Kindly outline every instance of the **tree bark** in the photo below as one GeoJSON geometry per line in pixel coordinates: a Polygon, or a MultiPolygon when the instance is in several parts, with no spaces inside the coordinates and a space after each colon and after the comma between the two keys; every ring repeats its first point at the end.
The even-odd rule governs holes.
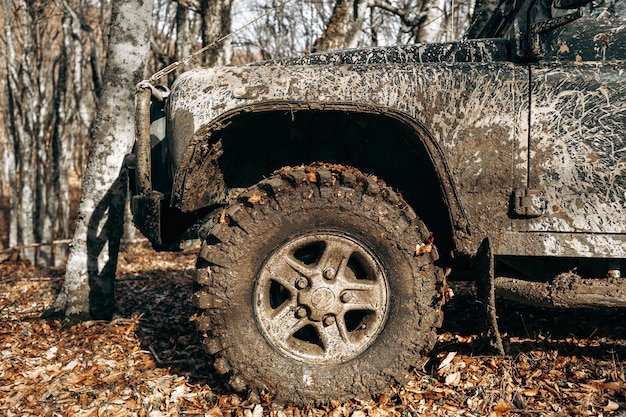
{"type": "MultiPolygon", "coordinates": [[[[2,0],[6,41],[6,59],[11,132],[14,138],[16,177],[16,196],[11,214],[17,218],[17,245],[27,245],[35,242],[34,232],[35,224],[33,216],[35,200],[34,191],[33,158],[33,138],[35,134],[36,118],[39,110],[38,98],[33,89],[33,80],[30,71],[32,67],[29,54],[32,52],[31,33],[32,20],[27,12],[28,7],[24,1],[20,0],[18,4],[21,13],[14,13],[8,0],[2,0]],[[21,59],[25,71],[20,71],[12,26],[13,18],[20,18],[19,26],[22,31],[23,43],[21,50],[22,54],[21,59]]],[[[35,251],[32,247],[24,251],[24,255],[31,261],[35,261],[35,251]]]]}
{"type": "MultiPolygon", "coordinates": [[[[64,132],[75,132],[70,128],[64,130],[66,125],[71,125],[71,117],[59,118],[68,111],[65,101],[58,98],[69,90],[81,87],[74,82],[66,83],[67,61],[76,57],[69,49],[63,47],[62,40],[71,39],[71,35],[59,37],[61,16],[54,3],[44,9],[40,1],[3,0],[4,30],[6,40],[6,72],[6,106],[2,107],[10,138],[7,144],[5,164],[10,172],[10,199],[11,203],[9,247],[22,246],[21,257],[39,265],[48,266],[52,260],[53,253],[51,245],[32,245],[36,243],[49,243],[57,238],[57,228],[65,219],[60,221],[59,216],[70,212],[62,209],[69,204],[67,196],[63,198],[59,191],[59,183],[67,182],[68,171],[59,165],[59,158],[64,158],[71,149],[71,142],[66,135],[57,135],[59,125],[64,132]],[[63,144],[68,152],[61,148],[63,144]]],[[[89,101],[81,94],[81,99],[85,102],[89,101]]]]}
{"type": "MultiPolygon", "coordinates": [[[[183,59],[192,55],[195,51],[201,47],[201,42],[204,23],[204,17],[200,14],[200,10],[195,8],[187,8],[184,2],[178,1],[175,18],[176,31],[174,53],[174,61],[183,62],[183,59]]],[[[184,72],[202,65],[202,61],[191,61],[179,66],[175,71],[173,75],[174,79],[184,72]]],[[[195,7],[200,7],[199,3],[197,4],[191,4],[195,7]]],[[[230,29],[230,22],[228,24],[230,29]]]]}
{"type": "MultiPolygon", "coordinates": [[[[12,138],[8,131],[8,121],[3,117],[0,121],[3,130],[2,135],[2,160],[4,161],[2,174],[3,178],[1,182],[2,190],[1,194],[4,200],[4,191],[8,189],[8,207],[9,213],[7,221],[8,222],[7,245],[10,248],[18,245],[18,228],[17,217],[10,213],[16,213],[17,207],[17,191],[15,156],[15,149],[12,142],[12,138]]],[[[4,97],[1,104],[8,106],[8,100],[4,97]]]]}
{"type": "Polygon", "coordinates": [[[416,35],[414,39],[416,43],[428,43],[439,42],[443,32],[448,24],[447,20],[449,16],[447,16],[445,10],[446,4],[446,0],[423,0],[421,8],[421,24],[416,29],[416,35]]]}
{"type": "MultiPolygon", "coordinates": [[[[230,32],[232,20],[231,18],[232,0],[200,0],[201,13],[202,19],[202,37],[203,45],[208,45],[226,35],[230,32]]],[[[228,38],[224,43],[208,50],[203,56],[203,64],[209,66],[225,65],[229,63],[232,55],[230,45],[230,41],[228,38]]]]}
{"type": "Polygon", "coordinates": [[[66,326],[85,319],[110,319],[116,311],[114,292],[115,273],[121,236],[126,189],[126,173],[123,165],[124,155],[130,152],[134,139],[134,99],[135,85],[143,79],[149,48],[152,2],[141,0],[113,0],[112,5],[112,17],[104,79],[104,85],[92,133],[92,141],[82,186],[82,193],[75,233],[70,249],[63,287],[53,306],[46,316],[64,314],[66,326]]]}
{"type": "Polygon", "coordinates": [[[320,51],[336,49],[352,48],[357,46],[358,42],[358,36],[366,17],[366,12],[369,5],[369,0],[337,0],[334,7],[330,20],[324,32],[316,41],[314,47],[314,51],[320,51]]]}

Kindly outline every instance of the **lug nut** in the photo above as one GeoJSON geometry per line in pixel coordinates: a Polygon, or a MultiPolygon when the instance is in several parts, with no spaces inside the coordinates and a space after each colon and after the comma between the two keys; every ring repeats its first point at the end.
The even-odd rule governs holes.
{"type": "Polygon", "coordinates": [[[299,277],[295,283],[296,288],[301,289],[303,289],[307,287],[308,285],[309,284],[307,279],[303,277],[300,278],[299,277]]]}
{"type": "Polygon", "coordinates": [[[353,298],[353,296],[351,292],[347,291],[345,292],[344,292],[340,295],[340,299],[343,303],[347,303],[351,301],[353,298]]]}
{"type": "Polygon", "coordinates": [[[297,318],[302,319],[306,317],[307,316],[307,312],[306,308],[302,307],[298,307],[296,310],[295,315],[297,318]]]}
{"type": "Polygon", "coordinates": [[[324,316],[323,323],[326,326],[330,326],[334,324],[335,322],[335,317],[331,315],[329,315],[325,317],[324,316]]]}
{"type": "Polygon", "coordinates": [[[323,277],[328,280],[331,280],[335,278],[336,270],[335,272],[334,268],[328,267],[323,270],[323,277]]]}

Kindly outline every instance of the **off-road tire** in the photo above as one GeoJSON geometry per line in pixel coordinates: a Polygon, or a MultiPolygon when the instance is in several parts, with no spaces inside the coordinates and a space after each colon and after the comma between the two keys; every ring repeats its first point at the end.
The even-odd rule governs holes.
{"type": "Polygon", "coordinates": [[[417,255],[416,248],[428,241],[429,232],[413,211],[398,194],[374,177],[369,177],[353,169],[330,164],[283,169],[242,193],[237,200],[207,221],[199,232],[204,243],[196,266],[194,304],[198,309],[196,324],[207,352],[215,357],[214,368],[228,378],[230,386],[236,391],[263,390],[274,397],[274,401],[299,405],[357,398],[366,399],[386,391],[392,383],[404,382],[412,367],[419,366],[426,353],[435,343],[436,329],[441,323],[441,285],[444,274],[433,264],[437,257],[435,248],[417,255]],[[334,269],[333,247],[339,252],[353,253],[334,269]],[[350,312],[350,302],[366,305],[350,312]],[[321,248],[319,254],[311,253],[312,248],[321,248]],[[296,327],[309,323],[304,330],[296,327]]]}

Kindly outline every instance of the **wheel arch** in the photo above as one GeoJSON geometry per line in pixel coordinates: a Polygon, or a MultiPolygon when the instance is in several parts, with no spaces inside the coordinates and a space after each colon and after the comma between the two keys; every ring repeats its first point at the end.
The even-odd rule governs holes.
{"type": "Polygon", "coordinates": [[[399,191],[434,234],[442,256],[456,249],[457,232],[461,235],[469,234],[467,218],[458,199],[457,192],[443,153],[426,128],[405,113],[380,107],[349,103],[302,103],[280,102],[255,105],[230,111],[213,122],[198,129],[186,149],[176,172],[173,193],[173,205],[185,212],[195,211],[207,206],[224,204],[242,190],[256,183],[281,167],[322,162],[352,166],[371,175],[375,175],[399,191]]]}

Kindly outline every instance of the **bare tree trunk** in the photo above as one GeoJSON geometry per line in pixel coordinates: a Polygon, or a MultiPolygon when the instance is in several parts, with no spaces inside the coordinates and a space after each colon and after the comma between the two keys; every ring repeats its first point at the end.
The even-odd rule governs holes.
{"type": "MultiPolygon", "coordinates": [[[[18,245],[17,221],[17,217],[10,213],[16,213],[17,205],[15,154],[15,149],[12,137],[9,133],[9,122],[5,119],[3,113],[0,125],[2,129],[1,143],[3,164],[2,173],[2,181],[0,181],[1,190],[0,194],[5,201],[8,196],[8,205],[6,208],[8,212],[7,225],[8,229],[6,238],[8,247],[14,247],[18,245]],[[8,192],[6,197],[4,192],[8,192]]],[[[5,89],[2,92],[3,96],[0,100],[2,105],[8,107],[8,87],[4,85],[5,89]]]]}
{"type": "Polygon", "coordinates": [[[368,0],[337,0],[332,15],[324,33],[316,40],[314,47],[314,51],[321,51],[335,49],[340,49],[357,47],[358,37],[366,17],[366,12],[369,5],[368,0]]]}
{"type": "Polygon", "coordinates": [[[10,160],[5,161],[11,173],[11,211],[10,246],[32,246],[22,250],[22,256],[34,263],[47,266],[52,262],[53,250],[49,243],[57,237],[56,231],[58,226],[59,204],[64,204],[58,186],[62,178],[67,176],[67,171],[62,171],[58,160],[63,154],[59,152],[60,140],[55,134],[57,123],[68,124],[70,119],[59,121],[59,107],[65,104],[55,100],[58,96],[58,90],[69,86],[61,78],[65,76],[65,50],[59,42],[64,38],[59,36],[59,23],[61,15],[54,4],[44,9],[40,1],[12,0],[3,0],[4,30],[6,36],[7,102],[4,119],[9,125],[11,139],[10,160]],[[32,243],[48,243],[37,248],[33,247],[32,243]]]}
{"type": "MultiPolygon", "coordinates": [[[[63,50],[59,65],[58,83],[55,93],[57,124],[52,141],[54,160],[59,172],[58,180],[54,187],[59,196],[55,226],[55,239],[64,240],[71,236],[70,217],[70,195],[69,174],[73,167],[75,153],[82,153],[83,138],[87,137],[94,118],[94,107],[92,103],[96,102],[102,89],[101,62],[98,43],[91,27],[85,20],[83,13],[85,1],[56,0],[59,9],[63,11],[62,27],[63,35],[63,50]],[[85,51],[86,37],[89,41],[89,51],[85,51]]],[[[67,244],[52,245],[55,266],[64,265],[67,252],[67,244]]],[[[103,27],[107,23],[102,21],[103,27]]]]}
{"type": "MultiPolygon", "coordinates": [[[[57,215],[58,201],[58,197],[57,190],[55,190],[59,175],[57,164],[53,154],[53,144],[45,140],[37,140],[36,143],[36,190],[35,219],[37,224],[35,237],[37,242],[52,242],[55,238],[55,229],[57,215]]],[[[43,245],[37,249],[36,261],[37,265],[44,266],[52,265],[53,259],[53,250],[52,245],[43,245]]]]}
{"type": "MultiPolygon", "coordinates": [[[[7,112],[0,112],[0,143],[1,157],[3,162],[0,183],[0,195],[2,198],[2,205],[7,204],[5,208],[7,215],[5,218],[7,230],[6,231],[6,242],[0,242],[0,245],[6,243],[8,247],[15,247],[17,244],[17,216],[11,215],[17,207],[17,195],[16,191],[17,185],[16,181],[15,150],[13,136],[10,131],[11,124],[7,117],[7,112]]],[[[9,109],[9,95],[8,78],[6,72],[6,66],[0,67],[0,73],[2,77],[0,81],[0,108],[9,109]]],[[[0,55],[6,54],[6,50],[0,50],[0,55]]]]}
{"type": "Polygon", "coordinates": [[[423,0],[421,9],[423,18],[422,23],[417,29],[415,38],[415,42],[422,43],[431,43],[441,41],[441,37],[444,32],[447,25],[447,21],[449,16],[446,12],[446,5],[449,0],[423,0]]]}
{"type": "MultiPolygon", "coordinates": [[[[84,96],[83,86],[85,82],[83,75],[84,62],[83,39],[81,28],[82,24],[80,15],[71,6],[66,0],[60,0],[62,10],[64,11],[64,34],[66,47],[71,53],[67,55],[71,60],[74,83],[73,88],[75,104],[77,107],[79,118],[85,128],[89,128],[91,125],[93,114],[87,106],[84,96]]],[[[98,67],[93,70],[94,87],[96,91],[100,91],[101,87],[98,80],[100,76],[98,67]]],[[[92,48],[97,59],[97,46],[92,41],[92,48]]],[[[78,1],[77,10],[80,10],[82,1],[78,1]]]]}
{"type": "MultiPolygon", "coordinates": [[[[189,9],[184,6],[179,2],[177,6],[176,17],[176,29],[175,52],[174,60],[180,62],[186,57],[191,55],[194,51],[194,45],[197,43],[193,41],[198,38],[198,34],[195,29],[194,24],[194,20],[189,9]]],[[[193,67],[193,63],[186,65],[182,65],[176,69],[175,74],[177,76],[183,72],[193,67]]]]}
{"type": "MultiPolygon", "coordinates": [[[[76,52],[73,47],[70,15],[66,12],[63,17],[62,23],[64,38],[64,49],[59,64],[59,72],[57,85],[55,89],[56,115],[56,125],[52,137],[53,147],[56,151],[56,159],[59,172],[58,182],[56,186],[58,194],[57,222],[55,226],[56,234],[56,239],[67,239],[70,235],[69,219],[70,213],[69,173],[71,168],[72,156],[76,142],[76,132],[71,127],[71,118],[70,114],[74,103],[67,86],[71,82],[76,83],[76,77],[72,80],[69,62],[72,55],[76,52]]],[[[66,246],[53,246],[53,266],[60,266],[65,264],[66,246]]]]}
{"type": "Polygon", "coordinates": [[[123,229],[122,225],[127,183],[123,163],[124,155],[130,152],[134,139],[134,97],[135,85],[142,79],[149,49],[152,2],[140,0],[114,0],[107,58],[104,77],[104,87],[97,112],[87,166],[83,180],[82,194],[75,234],[71,246],[63,286],[58,297],[47,316],[59,313],[64,314],[66,325],[88,318],[101,319],[110,319],[116,311],[114,295],[114,281],[120,240],[123,229]]]}
{"type": "MultiPolygon", "coordinates": [[[[232,0],[201,0],[200,4],[201,12],[201,16],[203,17],[202,34],[203,45],[207,45],[219,39],[231,31],[231,18],[232,0]]],[[[225,65],[229,63],[232,55],[230,45],[230,40],[226,40],[223,44],[209,50],[203,56],[203,64],[209,66],[225,65]]]]}
{"type": "MultiPolygon", "coordinates": [[[[23,0],[19,1],[18,6],[22,11],[17,14],[12,10],[10,0],[3,0],[2,4],[3,8],[6,43],[6,59],[9,96],[10,124],[15,143],[16,173],[16,198],[10,215],[17,216],[17,245],[26,245],[34,242],[34,234],[35,226],[33,216],[35,201],[34,197],[33,158],[33,147],[34,123],[33,118],[37,113],[37,97],[34,93],[32,80],[28,71],[29,67],[28,53],[32,47],[30,29],[32,22],[26,12],[27,6],[23,0]],[[23,64],[27,71],[19,72],[17,53],[13,36],[12,19],[16,15],[21,18],[20,26],[23,31],[23,64]],[[24,99],[28,106],[23,106],[19,99],[24,99]]],[[[24,251],[25,257],[34,261],[35,255],[35,248],[29,248],[24,251]]]]}
{"type": "MultiPolygon", "coordinates": [[[[70,34],[67,29],[69,18],[66,14],[63,19],[64,41],[64,50],[59,61],[58,79],[55,91],[55,104],[56,122],[52,136],[52,157],[59,176],[54,183],[54,190],[56,196],[51,194],[50,198],[57,198],[57,203],[55,208],[54,239],[67,239],[70,233],[69,222],[70,210],[69,175],[76,134],[71,126],[71,110],[73,101],[68,91],[68,85],[71,81],[70,69],[68,64],[69,58],[74,51],[71,47],[70,34]]],[[[57,267],[64,265],[67,246],[51,245],[52,264],[57,267]]]]}

